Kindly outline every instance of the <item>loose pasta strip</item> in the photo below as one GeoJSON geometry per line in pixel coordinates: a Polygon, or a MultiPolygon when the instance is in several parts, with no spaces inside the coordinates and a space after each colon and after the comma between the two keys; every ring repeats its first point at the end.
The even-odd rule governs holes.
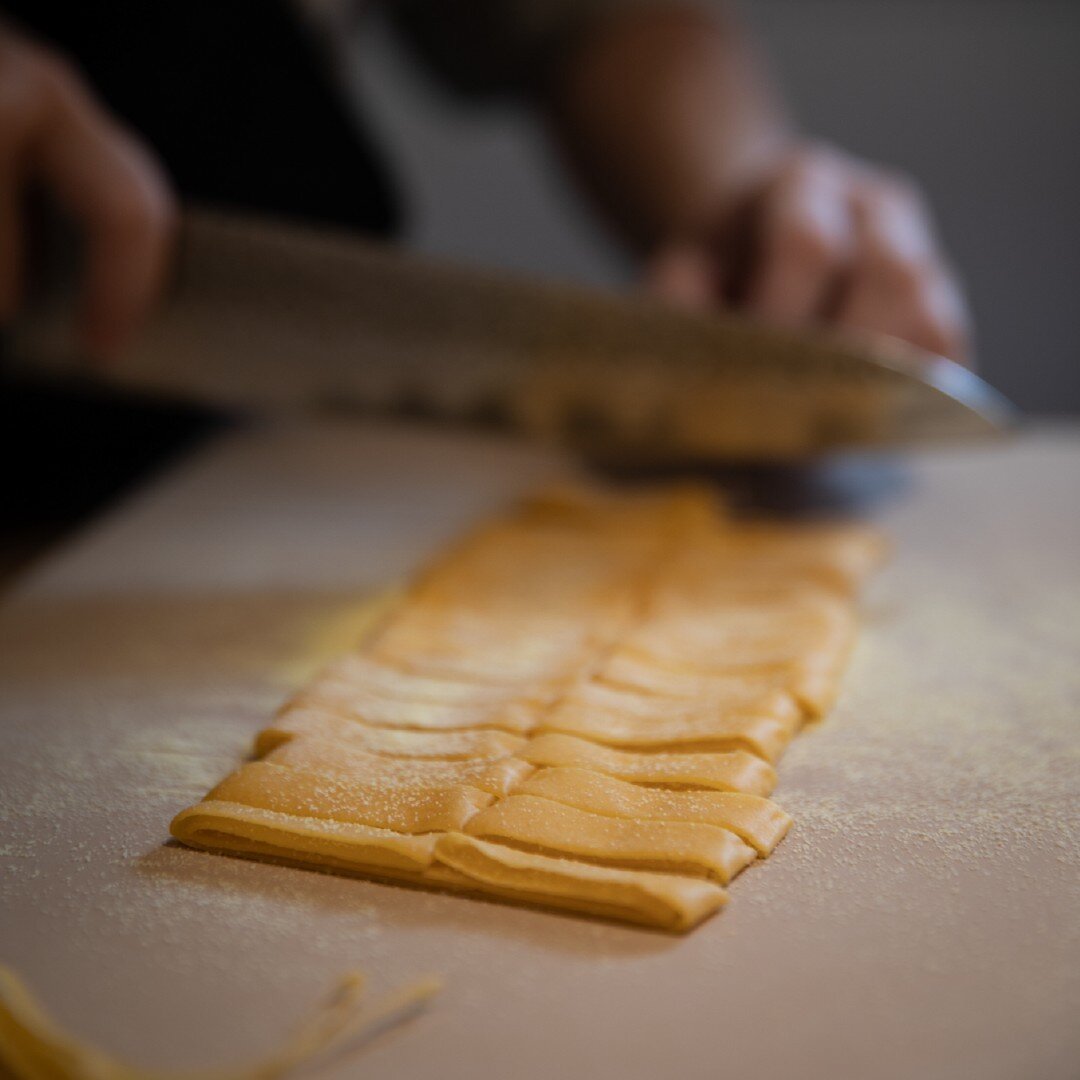
{"type": "Polygon", "coordinates": [[[509,796],[474,816],[465,827],[467,834],[500,841],[549,854],[623,867],[711,877],[724,885],[756,858],[755,851],[727,829],[708,824],[624,819],[586,811],[542,798],[524,794],[509,796]]]}
{"type": "Polygon", "coordinates": [[[525,738],[498,730],[474,729],[443,731],[380,728],[371,726],[318,706],[293,706],[282,712],[270,726],[258,734],[254,748],[256,756],[264,756],[282,744],[299,737],[314,736],[392,758],[490,761],[511,755],[528,744],[525,738]]]}
{"type": "Polygon", "coordinates": [[[567,909],[581,913],[634,922],[669,931],[687,931],[727,902],[727,893],[719,884],[700,878],[599,866],[510,848],[459,833],[451,833],[440,838],[435,849],[436,866],[428,873],[432,881],[505,899],[567,909]]]}
{"type": "Polygon", "coordinates": [[[304,737],[287,742],[271,752],[264,761],[322,775],[342,777],[359,786],[385,787],[392,790],[419,793],[435,788],[451,788],[457,785],[467,785],[495,796],[506,795],[533,770],[533,766],[520,758],[506,757],[492,761],[437,761],[414,759],[388,758],[351,746],[315,737],[304,737]]]}
{"type": "Polygon", "coordinates": [[[278,1080],[332,1051],[341,1051],[367,1033],[377,1031],[404,1019],[441,989],[441,978],[426,976],[371,1003],[363,1003],[364,977],[357,971],[342,976],[332,995],[305,1018],[275,1052],[249,1064],[215,1069],[160,1070],[131,1065],[69,1035],[42,1008],[13,970],[0,964],[0,1071],[23,1080],[211,1080],[278,1080]]]}
{"type": "Polygon", "coordinates": [[[534,795],[595,813],[614,817],[667,822],[694,822],[718,826],[736,834],[763,856],[769,855],[790,827],[791,819],[779,806],[767,799],[747,794],[707,791],[675,791],[644,787],[581,769],[567,768],[541,769],[518,786],[517,794],[534,795]]]}
{"type": "Polygon", "coordinates": [[[407,834],[461,829],[473,814],[493,801],[493,795],[463,784],[420,788],[391,781],[359,783],[342,776],[330,776],[264,761],[256,761],[243,766],[216,786],[207,797],[210,801],[232,803],[302,817],[365,825],[407,834]]]}
{"type": "Polygon", "coordinates": [[[579,767],[603,773],[630,782],[739,792],[767,796],[777,783],[775,769],[760,757],[744,750],[710,753],[634,752],[619,750],[569,735],[552,733],[538,736],[522,744],[516,754],[536,766],[558,767],[562,766],[579,767]]]}

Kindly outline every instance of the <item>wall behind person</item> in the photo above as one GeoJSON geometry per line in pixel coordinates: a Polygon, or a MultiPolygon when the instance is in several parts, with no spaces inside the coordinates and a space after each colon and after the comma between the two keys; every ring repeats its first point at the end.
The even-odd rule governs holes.
{"type": "MultiPolygon", "coordinates": [[[[919,177],[929,191],[943,235],[965,278],[976,319],[978,361],[984,375],[1026,410],[1080,413],[1080,123],[1080,5],[1071,0],[746,0],[741,9],[769,57],[803,128],[871,159],[892,164],[919,177]]],[[[355,72],[366,103],[399,173],[410,213],[409,243],[423,251],[603,284],[631,282],[631,267],[588,214],[549,156],[542,134],[532,119],[506,107],[476,109],[451,101],[418,72],[385,26],[375,20],[358,44],[355,72]]]]}

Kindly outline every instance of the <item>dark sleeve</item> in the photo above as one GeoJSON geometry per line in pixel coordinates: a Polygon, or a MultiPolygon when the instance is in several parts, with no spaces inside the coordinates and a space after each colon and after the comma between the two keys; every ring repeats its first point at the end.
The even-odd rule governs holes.
{"type": "Polygon", "coordinates": [[[576,43],[600,22],[637,9],[669,6],[686,0],[385,0],[384,7],[391,20],[425,65],[453,90],[468,97],[527,96],[543,90],[557,71],[560,61],[571,53],[576,43]]]}
{"type": "Polygon", "coordinates": [[[79,68],[105,106],[157,152],[176,190],[186,199],[227,208],[334,225],[381,235],[394,234],[402,216],[393,179],[362,116],[350,109],[292,0],[94,0],[82,4],[67,0],[0,0],[0,11],[35,36],[64,52],[79,68]]]}

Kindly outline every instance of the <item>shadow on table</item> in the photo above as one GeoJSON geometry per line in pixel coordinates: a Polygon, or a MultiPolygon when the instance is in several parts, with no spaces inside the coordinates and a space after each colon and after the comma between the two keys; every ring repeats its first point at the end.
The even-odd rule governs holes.
{"type": "Polygon", "coordinates": [[[630,484],[696,479],[716,487],[729,499],[734,511],[750,516],[768,515],[800,520],[847,518],[867,515],[883,504],[906,495],[910,485],[909,473],[901,459],[883,455],[847,455],[800,463],[749,462],[675,469],[638,467],[624,468],[614,465],[595,465],[600,475],[613,481],[630,484]]]}
{"type": "Polygon", "coordinates": [[[663,953],[678,946],[681,939],[662,932],[494,900],[479,895],[448,893],[400,882],[375,880],[363,874],[323,870],[282,860],[195,851],[171,840],[136,860],[136,873],[148,879],[178,881],[213,892],[281,899],[316,913],[339,914],[371,909],[382,931],[435,930],[465,937],[503,938],[577,956],[635,958],[663,953]]]}

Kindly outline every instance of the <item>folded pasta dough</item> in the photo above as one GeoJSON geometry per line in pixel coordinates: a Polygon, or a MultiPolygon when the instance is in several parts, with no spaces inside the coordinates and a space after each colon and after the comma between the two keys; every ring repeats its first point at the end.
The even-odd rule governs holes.
{"type": "Polygon", "coordinates": [[[634,922],[669,931],[688,931],[727,902],[727,892],[718,884],[699,878],[607,867],[517,850],[459,833],[450,833],[440,838],[435,848],[436,864],[429,873],[433,881],[444,880],[455,888],[472,888],[481,893],[511,900],[563,908],[586,914],[634,922]],[[440,873],[440,864],[452,872],[444,878],[440,873]]]}
{"type": "Polygon", "coordinates": [[[263,856],[340,870],[365,871],[394,876],[417,876],[430,866],[439,833],[411,835],[361,824],[305,816],[215,799],[208,799],[180,812],[172,821],[170,831],[175,838],[190,846],[245,855],[263,856]]]}
{"type": "Polygon", "coordinates": [[[812,583],[838,593],[851,595],[881,563],[887,553],[887,545],[881,533],[874,528],[848,524],[841,526],[796,526],[759,523],[730,525],[722,531],[696,536],[693,542],[680,547],[666,566],[665,582],[701,596],[707,595],[713,585],[733,582],[772,581],[812,583]]]}
{"type": "Polygon", "coordinates": [[[374,727],[327,709],[315,706],[292,706],[280,713],[271,725],[258,734],[254,748],[256,756],[264,756],[280,745],[297,737],[314,736],[331,740],[342,745],[358,747],[371,753],[392,757],[438,760],[493,760],[511,755],[526,745],[527,739],[498,730],[478,729],[431,731],[374,727]]]}
{"type": "Polygon", "coordinates": [[[542,718],[535,733],[560,733],[574,735],[612,746],[627,748],[667,748],[727,750],[746,749],[771,762],[776,761],[801,724],[803,717],[793,698],[783,691],[727,679],[725,690],[694,700],[606,685],[597,681],[580,684],[542,718]]]}
{"type": "Polygon", "coordinates": [[[360,687],[373,697],[410,702],[427,702],[447,706],[459,705],[472,707],[497,706],[511,699],[544,701],[551,694],[542,690],[516,686],[510,689],[502,686],[421,675],[377,661],[366,655],[354,653],[339,658],[322,670],[320,676],[360,687]]]}
{"type": "Polygon", "coordinates": [[[695,822],[718,826],[733,832],[763,856],[768,855],[783,837],[792,823],[789,815],[769,799],[747,794],[709,791],[677,791],[644,787],[583,769],[568,767],[539,770],[516,788],[519,795],[534,795],[599,814],[632,819],[671,822],[695,822]]]}
{"type": "Polygon", "coordinates": [[[210,801],[227,802],[304,817],[367,825],[403,833],[419,833],[460,829],[476,811],[491,803],[493,796],[470,786],[459,784],[433,788],[415,789],[391,781],[362,783],[263,761],[247,763],[218,784],[207,796],[210,801]]]}
{"type": "Polygon", "coordinates": [[[368,648],[370,657],[419,674],[491,684],[517,684],[564,679],[599,647],[604,647],[634,614],[636,599],[626,585],[647,570],[663,549],[664,540],[658,529],[585,529],[511,519],[475,532],[420,577],[395,615],[386,621],[368,648]]]}
{"type": "Polygon", "coordinates": [[[555,677],[575,666],[590,647],[592,626],[587,612],[576,613],[571,617],[544,616],[538,613],[499,618],[495,613],[448,607],[406,609],[374,644],[374,655],[381,660],[391,660],[408,671],[444,679],[451,678],[498,685],[541,681],[555,677]]]}
{"type": "Polygon", "coordinates": [[[490,728],[518,734],[528,732],[535,723],[538,712],[536,705],[528,701],[519,701],[508,695],[503,700],[477,706],[456,703],[447,704],[431,701],[413,701],[382,697],[370,693],[361,685],[331,677],[323,677],[311,683],[292,699],[289,707],[312,705],[337,711],[343,715],[373,726],[415,730],[444,731],[490,728]]]}
{"type": "Polygon", "coordinates": [[[740,672],[713,673],[700,670],[681,669],[620,649],[614,649],[605,660],[595,676],[598,682],[649,695],[683,699],[702,705],[719,702],[723,708],[733,691],[741,694],[752,688],[759,696],[781,694],[789,699],[799,717],[824,715],[838,691],[840,670],[846,657],[835,657],[835,663],[823,668],[798,661],[770,668],[745,669],[740,672]]]}
{"type": "Polygon", "coordinates": [[[535,498],[510,517],[475,531],[434,563],[392,607],[385,606],[357,651],[329,665],[281,710],[255,743],[261,759],[244,765],[173,822],[174,836],[194,846],[326,867],[680,930],[694,926],[727,901],[723,885],[756,857],[770,854],[790,826],[789,815],[765,797],[775,784],[774,764],[808,715],[821,714],[831,703],[856,630],[851,594],[882,556],[881,540],[868,530],[732,524],[703,491],[686,489],[636,497],[564,493],[535,498]]]}
{"type": "Polygon", "coordinates": [[[520,758],[506,757],[493,761],[436,761],[417,759],[386,758],[357,747],[309,736],[287,742],[271,752],[264,761],[329,776],[341,776],[361,786],[369,785],[391,787],[396,790],[420,793],[431,789],[467,785],[496,796],[506,795],[533,770],[533,766],[520,758]]]}
{"type": "Polygon", "coordinates": [[[748,668],[773,668],[792,664],[831,665],[838,654],[845,657],[855,634],[855,618],[849,604],[822,594],[794,601],[766,604],[730,603],[703,609],[697,605],[647,618],[620,642],[621,649],[679,669],[695,669],[718,674],[739,672],[748,668]]]}
{"type": "Polygon", "coordinates": [[[773,790],[776,782],[775,769],[760,757],[744,750],[710,753],[644,753],[619,750],[570,735],[551,733],[538,736],[523,743],[517,752],[519,757],[537,766],[568,766],[585,768],[631,782],[741,792],[765,796],[773,790]]]}
{"type": "Polygon", "coordinates": [[[605,638],[589,639],[582,637],[575,641],[551,642],[542,650],[525,645],[517,649],[512,641],[492,642],[486,650],[478,647],[468,651],[435,647],[414,650],[408,657],[403,651],[395,659],[413,673],[427,677],[471,681],[481,685],[514,688],[539,683],[560,683],[577,670],[581,656],[591,654],[605,638]]]}
{"type": "Polygon", "coordinates": [[[696,605],[680,610],[676,607],[643,622],[609,655],[602,675],[626,685],[700,700],[711,692],[714,679],[745,678],[790,692],[810,715],[821,715],[831,705],[856,634],[855,618],[849,603],[821,593],[802,595],[798,600],[764,604],[720,604],[709,610],[696,605]]]}
{"type": "Polygon", "coordinates": [[[543,798],[523,794],[508,797],[475,815],[464,828],[468,834],[537,850],[544,854],[556,855],[629,868],[711,877],[725,885],[757,856],[754,850],[727,829],[701,823],[635,820],[594,813],[543,798]]]}
{"type": "Polygon", "coordinates": [[[627,580],[652,564],[667,539],[655,521],[642,520],[637,528],[626,528],[611,520],[598,528],[570,520],[543,521],[526,513],[483,527],[461,541],[424,573],[408,593],[413,607],[437,606],[462,610],[491,610],[497,618],[508,614],[534,617],[538,613],[587,614],[620,597],[627,580]]]}

